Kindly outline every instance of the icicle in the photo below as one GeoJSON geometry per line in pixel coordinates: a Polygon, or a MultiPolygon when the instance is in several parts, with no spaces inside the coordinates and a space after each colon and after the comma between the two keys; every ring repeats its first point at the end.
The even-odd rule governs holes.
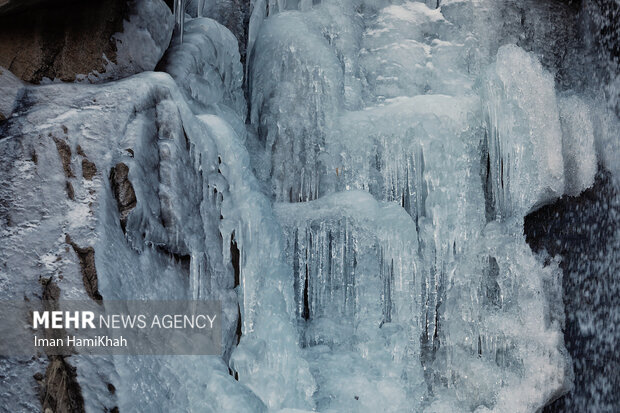
{"type": "Polygon", "coordinates": [[[183,43],[184,26],[185,14],[186,0],[174,0],[174,6],[175,30],[176,35],[177,34],[179,43],[183,43]]]}
{"type": "Polygon", "coordinates": [[[203,17],[204,7],[205,0],[197,0],[197,16],[198,18],[203,17]]]}

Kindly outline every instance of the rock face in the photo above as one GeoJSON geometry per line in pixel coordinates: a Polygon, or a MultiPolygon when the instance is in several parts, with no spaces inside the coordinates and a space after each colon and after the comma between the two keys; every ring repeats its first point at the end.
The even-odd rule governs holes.
{"type": "Polygon", "coordinates": [[[44,2],[14,9],[0,8],[0,64],[26,82],[39,83],[45,79],[68,81],[83,80],[97,82],[118,78],[153,69],[169,44],[172,28],[172,14],[163,1],[132,0],[128,2],[119,0],[103,0],[95,2],[44,2]]]}

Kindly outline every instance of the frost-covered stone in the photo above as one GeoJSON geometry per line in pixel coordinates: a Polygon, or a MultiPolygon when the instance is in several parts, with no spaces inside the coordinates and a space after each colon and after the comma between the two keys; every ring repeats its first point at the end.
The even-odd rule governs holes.
{"type": "Polygon", "coordinates": [[[137,73],[153,70],[168,47],[171,39],[173,28],[173,17],[167,5],[161,0],[133,0],[128,4],[129,12],[123,23],[123,30],[111,36],[116,46],[116,57],[114,61],[108,60],[104,72],[94,71],[86,75],[87,79],[92,82],[97,82],[125,77],[137,73]]]}

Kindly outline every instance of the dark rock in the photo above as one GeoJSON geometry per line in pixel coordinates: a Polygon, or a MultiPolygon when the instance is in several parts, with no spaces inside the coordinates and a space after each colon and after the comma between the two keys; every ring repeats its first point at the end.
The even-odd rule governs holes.
{"type": "Polygon", "coordinates": [[[80,413],[85,411],[84,406],[84,402],[80,386],[77,380],[76,368],[70,365],[64,356],[51,356],[50,361],[46,370],[45,376],[41,391],[41,401],[44,412],[49,409],[53,412],[63,412],[80,413]]]}
{"type": "Polygon", "coordinates": [[[10,117],[24,92],[24,84],[9,71],[2,67],[0,67],[0,122],[10,117]]]}
{"type": "Polygon", "coordinates": [[[86,158],[85,157],[82,161],[82,174],[84,179],[88,180],[92,180],[92,178],[96,175],[97,171],[96,165],[92,162],[90,161],[86,158]]]}
{"type": "Polygon", "coordinates": [[[70,181],[66,181],[66,189],[67,195],[70,200],[75,200],[75,192],[72,184],[70,181]]]}
{"type": "Polygon", "coordinates": [[[104,0],[92,2],[77,3],[61,2],[44,2],[14,9],[18,12],[0,17],[0,65],[4,66],[23,80],[37,84],[44,78],[54,79],[58,78],[64,81],[74,81],[77,74],[87,74],[93,71],[106,72],[104,56],[116,63],[116,42],[112,39],[112,35],[123,30],[123,20],[127,12],[126,2],[118,0],[104,0]]]}
{"type": "Polygon", "coordinates": [[[67,178],[75,177],[72,171],[71,166],[71,159],[72,153],[70,148],[68,144],[64,140],[54,137],[54,141],[56,145],[59,156],[63,166],[64,173],[67,178]]]}
{"type": "Polygon", "coordinates": [[[24,81],[38,83],[46,78],[71,82],[83,79],[93,82],[119,78],[140,72],[153,69],[167,47],[172,33],[172,15],[162,0],[102,0],[86,2],[48,1],[33,1],[21,2],[11,1],[0,6],[0,65],[5,67],[24,81]]]}
{"type": "Polygon", "coordinates": [[[620,395],[615,389],[620,388],[620,364],[618,360],[616,343],[620,341],[620,281],[617,276],[620,272],[620,246],[617,235],[620,213],[620,192],[609,173],[601,171],[597,175],[594,186],[575,198],[567,196],[526,216],[524,228],[527,242],[534,252],[546,251],[550,256],[561,255],[560,267],[563,271],[563,291],[566,320],[564,335],[565,345],[573,361],[574,375],[574,389],[545,408],[544,413],[599,411],[617,411],[620,406],[620,395]]]}
{"type": "Polygon", "coordinates": [[[66,237],[66,242],[71,245],[77,255],[80,262],[83,283],[86,292],[90,298],[96,301],[102,300],[102,297],[98,290],[98,278],[95,263],[95,251],[93,247],[82,248],[73,242],[68,234],[66,237]]]}

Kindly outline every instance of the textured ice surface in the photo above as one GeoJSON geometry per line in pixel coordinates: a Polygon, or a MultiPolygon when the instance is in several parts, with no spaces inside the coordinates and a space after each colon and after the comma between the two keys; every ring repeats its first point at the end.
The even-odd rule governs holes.
{"type": "Polygon", "coordinates": [[[562,144],[562,152],[564,160],[566,187],[565,193],[573,196],[590,187],[593,183],[597,168],[597,160],[594,142],[594,128],[590,109],[588,105],[577,97],[571,96],[561,99],[559,108],[563,139],[562,144]]]}
{"type": "MultiPolygon", "coordinates": [[[[563,194],[566,167],[563,152],[574,153],[575,137],[564,138],[553,79],[533,56],[515,46],[502,47],[496,56],[487,38],[476,38],[470,31],[479,21],[452,7],[449,21],[440,10],[417,1],[394,4],[324,1],[307,12],[281,11],[265,20],[254,46],[255,59],[250,74],[252,118],[265,152],[256,154],[258,167],[277,201],[292,202],[275,207],[285,231],[287,256],[295,274],[296,312],[305,353],[319,387],[313,398],[319,411],[385,410],[472,411],[476,409],[534,411],[568,387],[572,376],[562,339],[561,273],[555,264],[545,268],[530,251],[521,233],[521,219],[528,211],[563,194]],[[374,200],[391,202],[390,208],[408,213],[398,218],[374,200]],[[416,237],[409,247],[402,247],[405,235],[416,237]],[[372,395],[365,399],[360,389],[372,395]]],[[[571,178],[587,184],[586,173],[571,174],[571,178]]],[[[592,145],[586,147],[589,159],[596,156],[592,145]]],[[[482,30],[477,36],[488,36],[491,30],[482,30]]],[[[474,9],[485,4],[467,4],[474,9]]]]}
{"type": "Polygon", "coordinates": [[[243,78],[242,69],[239,63],[239,53],[237,47],[237,41],[230,31],[215,21],[207,18],[189,20],[186,24],[184,40],[182,44],[175,42],[167,51],[158,68],[170,73],[180,87],[192,109],[197,113],[208,112],[218,114],[234,125],[241,137],[246,135],[244,129],[246,106],[241,87],[243,78]]]}
{"type": "Polygon", "coordinates": [[[550,74],[545,72],[537,60],[518,47],[508,45],[499,49],[496,63],[491,66],[485,95],[488,127],[487,143],[489,152],[490,172],[493,199],[497,215],[501,217],[516,215],[523,215],[535,206],[560,196],[564,190],[564,175],[562,147],[562,134],[553,79],[550,74]]]}
{"type": "MultiPolygon", "coordinates": [[[[242,70],[234,38],[228,30],[213,20],[202,18],[187,21],[184,42],[170,49],[161,66],[177,79],[194,112],[205,126],[217,148],[218,170],[222,180],[216,188],[222,198],[219,231],[224,242],[218,250],[224,262],[231,262],[233,246],[239,250],[237,294],[239,298],[239,322],[240,341],[231,358],[230,365],[234,375],[260,397],[269,408],[290,407],[311,407],[309,400],[314,390],[314,381],[300,352],[293,314],[293,286],[289,276],[290,270],[282,258],[281,230],[273,214],[269,200],[259,191],[260,187],[250,168],[250,162],[245,146],[245,101],[241,90],[242,70]]],[[[206,145],[204,151],[212,152],[206,145]]]]}
{"type": "Polygon", "coordinates": [[[302,325],[301,340],[305,355],[317,380],[318,389],[314,396],[319,411],[373,411],[380,409],[397,412],[414,408],[407,399],[407,392],[419,394],[423,381],[419,362],[420,348],[419,337],[423,328],[420,316],[420,273],[416,266],[418,242],[412,219],[402,208],[390,203],[379,203],[367,192],[350,191],[326,196],[318,200],[302,204],[278,204],[275,209],[285,231],[287,259],[292,267],[295,285],[296,314],[302,325]]]}

